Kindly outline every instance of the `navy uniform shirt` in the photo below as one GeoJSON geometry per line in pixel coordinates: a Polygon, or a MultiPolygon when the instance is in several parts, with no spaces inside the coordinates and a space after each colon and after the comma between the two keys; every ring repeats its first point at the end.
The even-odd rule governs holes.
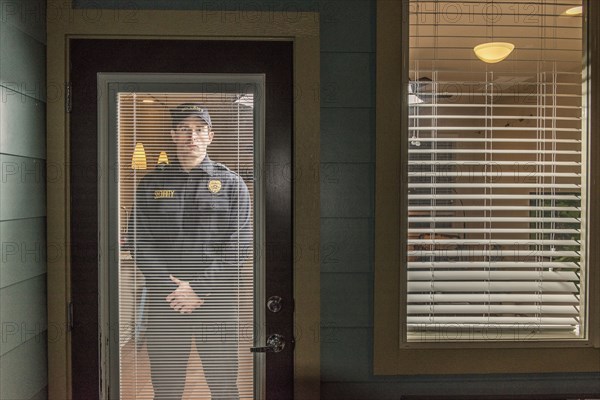
{"type": "Polygon", "coordinates": [[[181,280],[189,281],[197,296],[204,297],[225,291],[235,285],[240,264],[252,253],[252,220],[251,203],[248,189],[242,178],[223,165],[212,161],[206,156],[200,164],[187,173],[177,161],[149,172],[140,182],[136,191],[135,210],[133,214],[133,244],[136,263],[143,273],[148,288],[172,291],[176,286],[169,278],[170,274],[181,280]]]}

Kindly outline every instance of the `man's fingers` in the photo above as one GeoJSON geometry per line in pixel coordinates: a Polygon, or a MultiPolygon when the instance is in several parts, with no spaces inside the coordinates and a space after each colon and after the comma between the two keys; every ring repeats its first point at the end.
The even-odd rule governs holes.
{"type": "Polygon", "coordinates": [[[171,303],[171,307],[175,310],[185,314],[189,314],[193,312],[196,308],[197,308],[202,304],[199,302],[195,302],[188,299],[188,300],[175,301],[171,303]]]}
{"type": "Polygon", "coordinates": [[[175,310],[178,311],[183,307],[183,304],[181,302],[177,301],[173,301],[172,303],[171,301],[170,307],[175,310]]]}
{"type": "Polygon", "coordinates": [[[189,314],[193,312],[194,311],[196,307],[192,306],[193,305],[189,305],[187,306],[181,308],[183,309],[179,310],[183,313],[189,314]]]}
{"type": "Polygon", "coordinates": [[[204,300],[195,296],[195,298],[190,298],[185,292],[185,290],[176,289],[176,290],[166,297],[167,302],[169,302],[172,309],[181,313],[188,314],[193,312],[197,308],[201,306],[204,302],[204,300]]]}
{"type": "Polygon", "coordinates": [[[169,302],[170,302],[178,298],[179,297],[179,293],[175,290],[166,297],[166,301],[169,302]]]}
{"type": "MultiPolygon", "coordinates": [[[[166,301],[170,303],[173,299],[182,298],[182,294],[180,289],[179,287],[176,289],[166,297],[166,301]]],[[[177,278],[170,276],[174,279],[177,280],[177,278]]]]}
{"type": "Polygon", "coordinates": [[[173,282],[179,284],[177,285],[181,284],[181,281],[177,278],[172,275],[170,275],[170,278],[173,282]]]}
{"type": "Polygon", "coordinates": [[[183,298],[179,297],[175,297],[173,301],[170,303],[170,307],[176,311],[181,311],[188,307],[188,301],[187,301],[183,298]]]}

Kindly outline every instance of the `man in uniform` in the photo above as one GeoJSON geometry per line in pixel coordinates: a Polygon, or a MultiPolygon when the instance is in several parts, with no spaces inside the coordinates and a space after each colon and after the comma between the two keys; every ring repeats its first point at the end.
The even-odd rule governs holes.
{"type": "Polygon", "coordinates": [[[134,220],[134,254],[137,265],[144,275],[148,297],[146,339],[155,399],[180,399],[184,388],[192,337],[195,341],[212,399],[239,399],[237,383],[238,359],[237,293],[240,265],[252,250],[252,229],[251,202],[248,188],[240,177],[223,165],[212,161],[207,154],[207,147],[212,142],[214,134],[209,113],[202,104],[186,103],[172,111],[173,125],[170,134],[176,148],[176,159],[170,164],[160,166],[146,175],[137,187],[134,220]]]}

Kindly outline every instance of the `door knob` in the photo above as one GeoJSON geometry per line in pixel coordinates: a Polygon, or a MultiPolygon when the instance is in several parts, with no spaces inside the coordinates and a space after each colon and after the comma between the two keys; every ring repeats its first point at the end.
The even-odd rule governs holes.
{"type": "Polygon", "coordinates": [[[271,334],[267,339],[267,346],[261,347],[251,347],[250,350],[252,352],[271,352],[278,353],[282,351],[285,346],[285,340],[283,336],[279,334],[271,334]]]}

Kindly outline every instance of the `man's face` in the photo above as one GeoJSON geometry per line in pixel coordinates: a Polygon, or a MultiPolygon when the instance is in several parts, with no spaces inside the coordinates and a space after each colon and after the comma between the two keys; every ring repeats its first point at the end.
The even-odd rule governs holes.
{"type": "Polygon", "coordinates": [[[214,133],[203,119],[195,116],[189,116],[180,122],[174,130],[171,130],[172,139],[177,148],[178,154],[193,157],[198,157],[206,154],[207,147],[212,141],[214,133]]]}

